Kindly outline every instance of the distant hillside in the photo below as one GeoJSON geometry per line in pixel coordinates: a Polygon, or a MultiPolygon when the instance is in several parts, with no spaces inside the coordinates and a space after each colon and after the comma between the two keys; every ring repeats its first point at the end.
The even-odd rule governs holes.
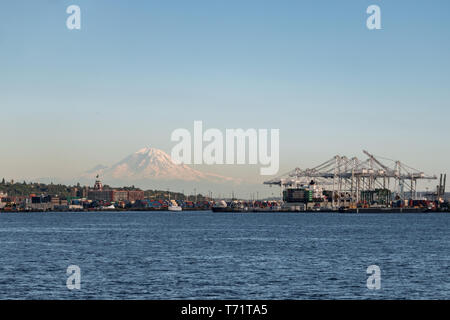
{"type": "MultiPolygon", "coordinates": [[[[2,181],[0,184],[0,193],[6,193],[10,196],[27,196],[31,194],[57,195],[61,197],[66,197],[70,195],[77,186],[68,186],[60,184],[29,183],[23,182],[22,183],[14,182],[14,183],[2,181]]],[[[79,186],[77,187],[80,189],[83,187],[79,186]]]]}
{"type": "MultiPolygon", "coordinates": [[[[31,194],[42,195],[48,195],[57,196],[61,198],[65,198],[75,196],[82,197],[82,189],[86,187],[79,184],[73,186],[61,184],[30,183],[22,182],[5,182],[4,179],[0,183],[0,193],[7,194],[10,196],[28,196],[31,194]]],[[[202,194],[187,196],[178,192],[172,192],[161,190],[144,190],[144,195],[146,198],[157,199],[167,199],[186,200],[194,200],[195,198],[200,201],[206,199],[202,194]]],[[[112,188],[122,190],[134,190],[138,189],[133,186],[119,187],[111,187],[105,184],[104,188],[112,188]]]]}

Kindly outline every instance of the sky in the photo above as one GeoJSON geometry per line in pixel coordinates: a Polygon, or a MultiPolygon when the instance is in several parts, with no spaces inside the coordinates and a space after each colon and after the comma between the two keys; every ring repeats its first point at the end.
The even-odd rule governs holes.
{"type": "MultiPolygon", "coordinates": [[[[270,1],[243,0],[139,1],[73,0],[21,1],[0,2],[0,137],[1,141],[0,176],[17,180],[44,177],[74,177],[99,164],[111,165],[143,147],[159,148],[169,153],[174,144],[169,138],[173,130],[184,127],[192,132],[194,120],[202,120],[204,128],[233,128],[280,129],[280,173],[299,167],[312,167],[338,154],[363,158],[362,150],[403,162],[431,174],[445,173],[449,166],[450,64],[450,2],[446,0],[426,1],[422,0],[270,1]],[[373,3],[381,7],[381,30],[367,30],[367,7],[373,3]],[[66,8],[73,3],[81,8],[81,30],[68,30],[66,8]]],[[[269,177],[258,176],[259,166],[208,166],[205,170],[262,181],[269,177]]]]}

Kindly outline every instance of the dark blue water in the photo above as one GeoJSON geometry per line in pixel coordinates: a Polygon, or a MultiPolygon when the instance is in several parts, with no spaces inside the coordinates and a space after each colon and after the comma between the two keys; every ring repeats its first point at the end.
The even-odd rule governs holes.
{"type": "Polygon", "coordinates": [[[163,299],[359,299],[450,299],[450,214],[415,214],[367,215],[277,213],[249,214],[223,214],[207,212],[131,212],[121,213],[0,213],[0,299],[163,299]],[[78,265],[81,269],[81,290],[71,290],[66,287],[66,270],[69,265],[78,265]],[[368,290],[366,268],[374,263],[381,268],[381,290],[368,290]]]}

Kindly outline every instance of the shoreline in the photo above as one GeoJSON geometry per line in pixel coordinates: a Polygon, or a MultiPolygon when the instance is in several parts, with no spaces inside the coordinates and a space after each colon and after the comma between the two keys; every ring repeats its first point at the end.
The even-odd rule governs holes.
{"type": "MultiPolygon", "coordinates": [[[[312,213],[319,214],[324,213],[353,214],[409,214],[414,213],[419,214],[442,213],[449,213],[450,211],[446,210],[426,210],[415,208],[404,208],[382,209],[368,208],[362,209],[340,210],[328,210],[324,211],[312,210],[291,210],[287,209],[275,210],[260,210],[256,209],[240,210],[233,210],[214,212],[213,208],[183,208],[183,210],[176,213],[199,211],[209,211],[215,213],[298,213],[312,213]]],[[[7,213],[32,213],[36,212],[49,213],[82,212],[89,213],[93,212],[97,213],[98,212],[173,212],[166,208],[162,208],[156,209],[157,208],[125,209],[119,209],[85,209],[63,210],[41,210],[37,209],[25,210],[0,210],[0,214],[7,213]]]]}

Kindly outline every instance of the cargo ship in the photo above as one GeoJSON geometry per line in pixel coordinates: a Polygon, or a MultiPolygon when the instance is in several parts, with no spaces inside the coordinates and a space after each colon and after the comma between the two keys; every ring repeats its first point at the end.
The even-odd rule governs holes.
{"type": "Polygon", "coordinates": [[[377,214],[390,213],[428,213],[432,212],[430,209],[426,208],[374,208],[368,207],[370,208],[340,208],[337,212],[344,213],[373,213],[377,214]]]}

